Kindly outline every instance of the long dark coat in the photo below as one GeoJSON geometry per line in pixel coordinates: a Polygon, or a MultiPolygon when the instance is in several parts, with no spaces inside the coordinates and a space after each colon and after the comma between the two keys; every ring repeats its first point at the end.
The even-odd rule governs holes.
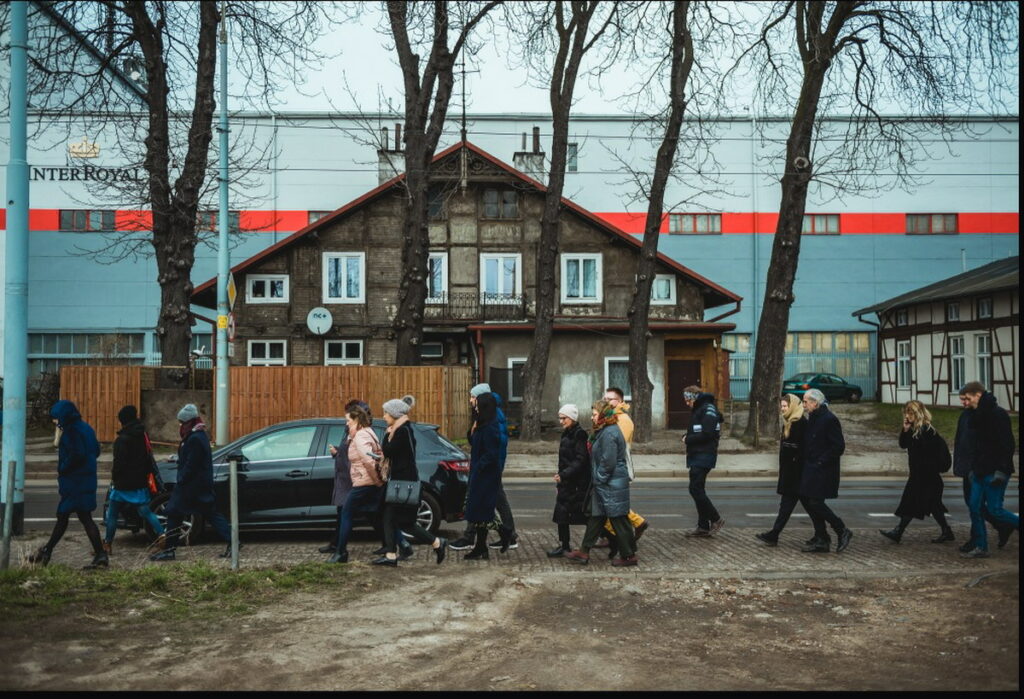
{"type": "Polygon", "coordinates": [[[976,439],[976,431],[973,424],[972,410],[966,408],[960,414],[954,439],[954,450],[952,468],[954,474],[962,478],[966,477],[973,469],[977,450],[976,439]]]}
{"type": "Polygon", "coordinates": [[[807,423],[807,417],[802,417],[790,424],[790,432],[788,437],[783,435],[780,440],[779,465],[779,477],[777,485],[777,493],[786,496],[798,496],[799,492],[803,467],[803,444],[807,423]]]}
{"type": "Polygon", "coordinates": [[[351,467],[348,455],[349,436],[347,430],[341,444],[335,445],[337,452],[334,458],[334,483],[331,504],[336,507],[342,507],[353,487],[351,476],[351,467]]]}
{"type": "Polygon", "coordinates": [[[809,415],[804,435],[803,464],[799,494],[804,497],[819,499],[832,499],[838,497],[838,490],[840,479],[840,456],[845,452],[845,442],[839,419],[828,409],[827,405],[822,404],[809,415]]]}
{"type": "Polygon", "coordinates": [[[1013,457],[1016,446],[1008,414],[997,402],[993,394],[987,391],[981,397],[977,408],[972,411],[971,424],[975,430],[977,451],[973,469],[976,476],[980,477],[999,471],[1010,475],[1014,472],[1013,457]]]}
{"type": "Polygon", "coordinates": [[[942,502],[943,487],[942,470],[949,466],[951,459],[950,451],[944,439],[933,428],[923,428],[919,436],[914,437],[911,431],[900,432],[899,441],[900,447],[907,450],[909,465],[909,478],[906,484],[899,504],[895,512],[896,516],[922,519],[927,516],[947,513],[946,509],[942,502]]]}
{"type": "Polygon", "coordinates": [[[86,511],[90,512],[96,509],[97,469],[97,458],[100,452],[100,446],[92,427],[84,421],[76,407],[71,401],[60,400],[51,408],[50,415],[57,420],[62,432],[58,447],[58,481],[60,500],[57,510],[59,514],[86,511]]]}
{"type": "Polygon", "coordinates": [[[121,491],[131,491],[148,487],[148,475],[152,472],[152,463],[150,454],[146,446],[144,424],[139,420],[132,420],[123,426],[118,433],[112,448],[113,460],[111,479],[114,488],[121,491]]]}
{"type": "Polygon", "coordinates": [[[586,498],[591,482],[591,464],[587,444],[588,434],[577,422],[563,431],[560,442],[557,469],[560,481],[557,485],[556,501],[552,521],[561,524],[584,524],[586,520],[586,498]]]}
{"type": "Polygon", "coordinates": [[[502,451],[501,428],[500,423],[496,418],[482,424],[478,423],[470,436],[471,449],[470,460],[470,471],[465,512],[466,521],[474,523],[484,523],[493,521],[498,491],[501,484],[502,461],[501,456],[502,451]]]}
{"type": "Polygon", "coordinates": [[[619,427],[613,423],[600,429],[591,445],[591,472],[592,482],[591,515],[610,518],[626,516],[630,510],[628,470],[626,463],[626,442],[619,427]]]}
{"type": "Polygon", "coordinates": [[[204,427],[191,431],[180,444],[178,452],[177,482],[171,494],[167,509],[185,514],[206,514],[215,507],[212,455],[209,436],[204,427]]]}
{"type": "MultiPolygon", "coordinates": [[[[382,454],[389,460],[390,467],[389,480],[420,481],[419,474],[416,462],[416,442],[411,423],[407,421],[391,434],[385,432],[381,447],[382,454]]],[[[414,505],[399,506],[388,503],[385,507],[392,508],[395,515],[395,523],[401,526],[408,526],[415,523],[418,510],[418,502],[414,505]]]]}

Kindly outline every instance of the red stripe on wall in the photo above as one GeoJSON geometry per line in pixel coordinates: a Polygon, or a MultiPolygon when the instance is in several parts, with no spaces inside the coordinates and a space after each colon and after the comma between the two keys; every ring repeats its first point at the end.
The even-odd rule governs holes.
{"type": "Polygon", "coordinates": [[[960,233],[974,234],[978,233],[1019,234],[1019,213],[960,213],[958,222],[960,233]]]}
{"type": "Polygon", "coordinates": [[[131,232],[140,231],[147,231],[152,229],[152,212],[141,210],[118,210],[115,215],[115,228],[119,231],[127,231],[131,232]]]}

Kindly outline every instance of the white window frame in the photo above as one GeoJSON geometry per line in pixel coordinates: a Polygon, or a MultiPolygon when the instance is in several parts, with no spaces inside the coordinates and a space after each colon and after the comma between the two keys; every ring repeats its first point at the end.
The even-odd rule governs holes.
{"type": "Polygon", "coordinates": [[[509,402],[520,402],[524,399],[522,395],[513,395],[514,378],[512,372],[516,364],[526,364],[528,357],[509,357],[507,360],[507,367],[509,371],[508,391],[509,395],[507,398],[509,402]]]}
{"type": "MultiPolygon", "coordinates": [[[[500,260],[507,258],[515,258],[516,262],[515,279],[514,283],[515,287],[511,292],[505,291],[500,291],[496,293],[507,294],[513,297],[518,297],[522,295],[522,253],[480,253],[479,258],[479,267],[480,271],[479,282],[479,287],[481,304],[495,304],[508,303],[509,299],[487,299],[485,286],[486,274],[486,261],[493,259],[498,260],[500,266],[500,260]]],[[[502,277],[499,273],[499,282],[502,277]]]]}
{"type": "MultiPolygon", "coordinates": [[[[364,344],[363,340],[345,339],[324,340],[324,366],[352,366],[364,364],[364,344]],[[331,344],[342,344],[340,345],[355,344],[359,346],[359,360],[345,359],[330,359],[328,349],[331,344]]],[[[342,354],[345,354],[344,349],[342,354]]]]}
{"type": "Polygon", "coordinates": [[[992,339],[990,334],[975,334],[976,363],[977,371],[977,380],[985,386],[991,391],[992,389],[993,372],[992,351],[992,339]]]}
{"type": "MultiPolygon", "coordinates": [[[[625,362],[628,366],[629,356],[613,356],[604,358],[604,386],[607,387],[612,385],[610,378],[610,362],[625,362]]],[[[632,399],[630,386],[630,393],[623,396],[623,401],[629,403],[632,399]]]]}
{"type": "Polygon", "coordinates": [[[677,303],[676,292],[676,277],[672,274],[656,274],[654,280],[652,284],[650,305],[674,305],[677,303]],[[654,297],[654,288],[658,281],[664,279],[669,279],[670,295],[668,299],[656,300],[654,297]]]}
{"type": "MultiPolygon", "coordinates": [[[[435,297],[429,295],[429,283],[428,284],[428,295],[425,301],[428,304],[442,304],[446,302],[448,291],[448,273],[449,265],[448,261],[449,257],[447,251],[431,251],[428,256],[428,260],[438,259],[442,261],[441,280],[441,296],[435,297]]],[[[427,276],[429,282],[429,268],[428,265],[427,276]]]]}
{"type": "Polygon", "coordinates": [[[900,389],[907,389],[911,387],[913,383],[912,368],[913,370],[912,357],[912,345],[910,340],[901,340],[896,342],[896,386],[900,389]],[[901,354],[902,348],[906,348],[906,354],[901,354]]]}
{"type": "Polygon", "coordinates": [[[440,341],[421,342],[421,358],[430,360],[437,359],[444,359],[444,342],[440,341]],[[429,346],[432,348],[436,346],[439,350],[436,354],[432,352],[428,354],[426,350],[429,346]]]}
{"type": "MultiPolygon", "coordinates": [[[[366,293],[366,252],[323,252],[322,257],[322,300],[324,304],[360,304],[365,303],[366,293]],[[353,258],[359,259],[360,263],[359,296],[355,297],[335,297],[329,296],[329,261],[336,258],[344,259],[353,258]]],[[[342,279],[342,288],[346,286],[342,279]]]]}
{"type": "Polygon", "coordinates": [[[909,313],[908,309],[899,309],[895,311],[895,326],[907,326],[909,323],[909,313]]]}
{"type": "Polygon", "coordinates": [[[989,319],[993,317],[994,306],[992,297],[982,297],[978,299],[977,306],[977,319],[989,319]]]}
{"type": "Polygon", "coordinates": [[[263,304],[290,303],[290,283],[288,274],[250,274],[246,276],[246,303],[251,304],[263,304]],[[257,281],[271,282],[276,281],[283,281],[284,296],[280,298],[274,298],[269,296],[260,298],[253,295],[253,284],[257,281]]]}
{"type": "Polygon", "coordinates": [[[572,142],[574,143],[567,143],[566,158],[566,172],[570,172],[574,173],[578,171],[578,143],[572,142]]]}
{"type": "Polygon", "coordinates": [[[560,293],[562,304],[601,304],[603,297],[603,255],[599,253],[562,253],[560,257],[560,272],[561,276],[560,293]],[[582,294],[584,285],[582,275],[584,260],[592,260],[596,262],[595,269],[596,273],[595,290],[595,295],[587,297],[582,296],[569,298],[566,280],[568,263],[573,260],[580,265],[580,293],[582,294]]]}
{"type": "Polygon", "coordinates": [[[247,366],[287,366],[288,352],[288,341],[279,339],[260,339],[256,340],[247,340],[247,366]],[[269,351],[269,344],[279,344],[283,346],[283,356],[280,360],[276,359],[259,359],[254,361],[252,351],[254,344],[266,344],[269,351]]]}
{"type": "Polygon", "coordinates": [[[959,302],[950,302],[946,304],[946,322],[956,322],[960,320],[960,306],[959,302]]]}
{"type": "Polygon", "coordinates": [[[950,336],[950,371],[951,393],[957,393],[966,384],[966,369],[965,338],[962,334],[955,336],[950,336]]]}

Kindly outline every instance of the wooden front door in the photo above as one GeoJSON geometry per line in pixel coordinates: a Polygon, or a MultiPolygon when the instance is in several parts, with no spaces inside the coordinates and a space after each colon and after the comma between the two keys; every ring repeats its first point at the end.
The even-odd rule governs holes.
{"type": "Polygon", "coordinates": [[[668,416],[667,425],[668,429],[687,429],[691,412],[690,408],[686,405],[683,395],[683,389],[690,385],[701,385],[701,360],[681,360],[669,359],[667,370],[667,410],[668,416]]]}

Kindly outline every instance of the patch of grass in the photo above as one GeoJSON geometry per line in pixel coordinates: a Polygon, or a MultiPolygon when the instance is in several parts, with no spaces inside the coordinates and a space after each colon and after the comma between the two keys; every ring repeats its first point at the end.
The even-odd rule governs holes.
{"type": "Polygon", "coordinates": [[[369,589],[358,581],[365,575],[356,567],[309,563],[290,567],[282,566],[241,570],[236,572],[201,562],[162,567],[147,567],[135,570],[84,571],[57,564],[44,567],[23,567],[0,572],[0,618],[26,622],[51,616],[86,613],[114,618],[130,613],[161,620],[213,619],[244,615],[295,590],[328,590],[354,596],[369,589]]]}
{"type": "MultiPolygon", "coordinates": [[[[874,414],[870,424],[879,430],[889,432],[896,436],[902,428],[902,404],[874,403],[874,414]]],[[[958,407],[936,406],[927,406],[933,418],[932,424],[939,433],[951,446],[955,437],[957,424],[962,409],[958,407]]],[[[1019,414],[1010,416],[1011,426],[1016,441],[1019,445],[1019,414]]]]}

